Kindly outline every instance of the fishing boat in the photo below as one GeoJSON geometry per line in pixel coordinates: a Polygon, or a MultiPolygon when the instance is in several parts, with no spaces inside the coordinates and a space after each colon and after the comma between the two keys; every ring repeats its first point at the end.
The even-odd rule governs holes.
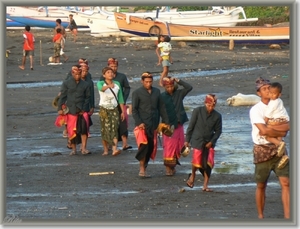
{"type": "MultiPolygon", "coordinates": [[[[47,13],[42,10],[19,6],[7,6],[6,9],[6,18],[22,24],[28,25],[32,27],[53,28],[56,26],[56,19],[61,19],[63,27],[67,27],[69,23],[69,19],[68,16],[72,11],[65,9],[56,9],[58,8],[52,9],[48,9],[47,13]]],[[[89,29],[88,25],[86,23],[85,25],[77,24],[79,31],[80,29],[84,30],[89,29]]]]}
{"type": "MultiPolygon", "coordinates": [[[[159,20],[164,21],[169,23],[175,21],[179,21],[183,24],[202,24],[213,23],[213,24],[222,22],[222,26],[230,25],[233,26],[237,24],[237,22],[243,21],[245,20],[238,20],[239,14],[242,13],[243,17],[246,17],[244,11],[242,7],[237,7],[230,10],[224,9],[221,7],[213,7],[213,10],[191,11],[183,11],[179,12],[175,11],[166,11],[166,8],[159,8],[155,11],[150,12],[132,13],[125,13],[127,22],[131,16],[138,17],[149,20],[159,20]]],[[[120,32],[117,24],[115,20],[114,12],[109,11],[104,7],[96,6],[98,7],[94,7],[92,11],[86,11],[82,13],[78,13],[74,16],[75,22],[79,21],[82,23],[87,23],[91,30],[91,36],[114,36],[127,35],[123,33],[125,32],[120,32]]]]}
{"type": "Polygon", "coordinates": [[[17,22],[16,22],[10,19],[6,18],[6,28],[23,28],[27,25],[17,22]]]}
{"type": "Polygon", "coordinates": [[[269,26],[239,26],[225,27],[216,25],[214,26],[208,26],[186,25],[170,23],[158,20],[153,21],[131,16],[129,20],[125,14],[119,13],[115,13],[115,18],[120,30],[124,32],[143,37],[154,37],[156,40],[158,35],[169,35],[172,40],[194,40],[211,41],[227,41],[232,40],[240,42],[253,43],[264,43],[277,41],[274,43],[282,42],[286,43],[289,42],[289,25],[269,26]]]}
{"type": "MultiPolygon", "coordinates": [[[[155,12],[133,13],[125,13],[127,17],[127,21],[129,21],[129,17],[133,16],[134,17],[139,17],[150,20],[158,20],[163,21],[169,23],[189,25],[200,25],[213,26],[218,23],[220,27],[221,26],[235,26],[238,22],[253,21],[257,21],[258,18],[247,19],[244,11],[242,7],[236,7],[230,10],[223,9],[220,7],[213,7],[212,10],[188,11],[162,12],[159,11],[155,12]],[[239,17],[242,16],[242,19],[239,17]]],[[[113,12],[108,12],[102,9],[98,12],[108,16],[113,14],[113,12]]]]}

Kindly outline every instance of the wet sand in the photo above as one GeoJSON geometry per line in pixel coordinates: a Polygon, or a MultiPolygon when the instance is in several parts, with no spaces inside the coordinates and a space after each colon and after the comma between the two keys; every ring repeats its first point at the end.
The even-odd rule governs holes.
{"type": "MultiPolygon", "coordinates": [[[[158,78],[162,68],[156,65],[155,42],[117,42],[115,38],[95,38],[83,32],[79,33],[78,42],[73,43],[71,38],[67,39],[66,52],[70,61],[57,66],[47,66],[49,56],[53,54],[52,30],[34,30],[36,45],[34,70],[30,71],[28,59],[25,71],[17,69],[21,62],[22,46],[22,31],[7,31],[7,48],[12,51],[7,61],[7,88],[6,104],[7,112],[6,142],[7,146],[6,163],[7,215],[15,215],[24,222],[32,220],[53,220],[64,219],[85,222],[95,221],[110,224],[120,221],[139,222],[162,222],[208,224],[230,220],[234,222],[253,223],[257,218],[254,195],[255,187],[253,176],[251,129],[249,118],[249,106],[232,107],[227,105],[226,99],[238,93],[249,94],[255,93],[254,81],[260,76],[282,83],[284,89],[282,99],[289,112],[291,92],[290,93],[289,45],[283,45],[280,50],[270,48],[266,45],[236,45],[233,51],[228,50],[228,44],[195,42],[180,43],[172,42],[174,63],[170,68],[170,75],[174,75],[193,85],[193,90],[184,101],[189,117],[193,108],[203,104],[203,98],[208,93],[216,93],[219,99],[216,109],[223,115],[223,132],[217,144],[215,160],[216,164],[210,180],[210,186],[215,192],[202,192],[202,174],[197,174],[194,188],[190,189],[185,184],[190,168],[191,155],[180,159],[181,165],[177,167],[177,173],[172,177],[166,177],[162,159],[162,149],[160,145],[156,160],[149,163],[148,172],[152,175],[152,179],[139,179],[138,174],[138,162],[135,158],[136,146],[132,131],[134,127],[132,116],[129,116],[129,143],[133,146],[133,150],[123,151],[118,157],[103,157],[100,133],[100,124],[97,112],[92,116],[94,125],[90,128],[92,136],[88,142],[88,148],[93,154],[85,156],[80,155],[71,157],[66,146],[66,139],[62,138],[62,129],[53,126],[57,113],[51,105],[52,100],[61,88],[59,82],[63,80],[73,64],[80,58],[88,59],[93,80],[97,82],[108,57],[116,57],[119,61],[119,71],[125,73],[130,81],[131,92],[140,86],[139,77],[143,71],[151,71],[158,78]],[[89,176],[89,172],[102,172],[114,171],[114,175],[89,176]],[[41,83],[41,86],[29,87],[35,83],[41,83]],[[23,86],[19,83],[28,83],[23,86]]],[[[276,225],[288,222],[279,220],[283,217],[279,183],[273,174],[270,179],[265,210],[265,223],[270,224],[270,220],[278,219],[276,225]]],[[[95,95],[96,105],[99,100],[99,95],[96,90],[95,95]]],[[[156,79],[153,86],[159,86],[156,79]]],[[[285,138],[288,145],[290,138],[285,138]]]]}

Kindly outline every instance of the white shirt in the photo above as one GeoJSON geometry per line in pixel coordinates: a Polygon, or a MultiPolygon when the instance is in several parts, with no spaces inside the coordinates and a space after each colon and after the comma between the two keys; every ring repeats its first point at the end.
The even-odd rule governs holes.
{"type": "Polygon", "coordinates": [[[277,100],[270,100],[267,106],[267,108],[265,112],[265,117],[269,118],[270,119],[285,118],[288,122],[289,120],[289,116],[283,104],[283,101],[279,98],[275,99],[277,100]]]}
{"type": "Polygon", "coordinates": [[[265,119],[264,121],[265,114],[267,107],[268,106],[261,101],[260,102],[253,106],[250,110],[249,114],[252,127],[252,139],[255,144],[266,144],[270,143],[270,142],[266,140],[263,136],[259,135],[259,130],[255,124],[265,124],[265,119]]]}
{"type": "Polygon", "coordinates": [[[161,56],[169,55],[170,52],[172,48],[171,44],[168,42],[161,42],[157,45],[160,49],[161,47],[161,56]]]}

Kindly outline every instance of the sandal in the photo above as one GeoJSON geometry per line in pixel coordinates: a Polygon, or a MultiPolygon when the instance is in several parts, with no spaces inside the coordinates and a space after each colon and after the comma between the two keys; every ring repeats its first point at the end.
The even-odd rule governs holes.
{"type": "Polygon", "coordinates": [[[123,148],[124,152],[125,151],[129,149],[132,149],[132,146],[126,146],[124,147],[123,148]]]}
{"type": "Polygon", "coordinates": [[[141,178],[151,178],[151,176],[145,173],[141,172],[139,174],[140,179],[141,178]]]}
{"type": "Polygon", "coordinates": [[[89,152],[86,148],[85,150],[81,150],[81,153],[84,155],[91,154],[91,152],[89,152]]]}
{"type": "Polygon", "coordinates": [[[120,154],[121,152],[121,150],[118,150],[114,152],[113,151],[112,156],[116,156],[120,154]]]}
{"type": "Polygon", "coordinates": [[[66,138],[68,137],[67,132],[65,129],[63,132],[63,137],[66,138]]]}
{"type": "Polygon", "coordinates": [[[191,188],[195,187],[194,186],[194,182],[191,182],[190,180],[191,172],[188,176],[188,178],[186,182],[187,186],[191,188]]]}
{"type": "Polygon", "coordinates": [[[108,152],[105,152],[101,155],[103,156],[107,156],[108,154],[108,152]]]}
{"type": "Polygon", "coordinates": [[[202,191],[205,192],[213,192],[213,190],[208,188],[203,188],[202,191]]]}
{"type": "Polygon", "coordinates": [[[75,150],[74,151],[73,149],[69,155],[76,155],[77,154],[75,150]]]}
{"type": "Polygon", "coordinates": [[[23,66],[19,66],[20,69],[23,70],[25,69],[23,66]]]}
{"type": "Polygon", "coordinates": [[[166,176],[173,176],[173,173],[171,172],[166,172],[166,176]]]}
{"type": "Polygon", "coordinates": [[[67,147],[68,149],[72,149],[71,143],[68,139],[67,147]]]}

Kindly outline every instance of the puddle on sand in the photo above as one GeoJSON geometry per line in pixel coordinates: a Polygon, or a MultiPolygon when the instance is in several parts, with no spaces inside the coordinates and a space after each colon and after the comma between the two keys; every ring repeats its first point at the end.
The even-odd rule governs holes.
{"type": "MultiPolygon", "coordinates": [[[[260,69],[264,67],[256,67],[254,68],[248,68],[234,69],[218,70],[200,71],[196,71],[180,73],[176,73],[172,74],[174,77],[178,78],[199,77],[215,75],[242,72],[250,71],[260,69]]],[[[59,81],[51,82],[53,81],[49,82],[43,82],[15,83],[7,83],[7,87],[8,89],[21,88],[31,88],[44,87],[57,86],[61,86],[62,82],[63,81],[59,81]]],[[[128,81],[130,82],[138,82],[140,81],[140,77],[136,77],[138,78],[132,78],[128,81]]],[[[157,76],[153,76],[154,80],[158,80],[160,77],[159,75],[157,76]]],[[[94,79],[94,83],[97,83],[98,79],[94,79]]]]}
{"type": "MultiPolygon", "coordinates": [[[[114,190],[109,190],[109,193],[107,190],[92,192],[82,191],[84,192],[78,191],[80,192],[65,192],[61,193],[61,192],[56,194],[54,193],[23,193],[7,194],[6,197],[9,198],[21,198],[26,197],[24,198],[36,197],[34,198],[41,197],[52,197],[56,198],[58,197],[62,198],[62,197],[78,195],[79,196],[87,196],[89,197],[103,195],[107,196],[110,195],[121,195],[136,194],[145,192],[143,191],[134,191],[136,190],[121,191],[116,189],[114,190]]],[[[236,184],[216,185],[210,185],[209,187],[213,189],[220,189],[220,191],[226,191],[233,192],[236,190],[232,188],[251,187],[255,188],[257,184],[253,183],[234,183],[236,184]]],[[[152,189],[146,191],[150,192],[154,192],[158,193],[167,191],[165,190],[167,189],[152,189]]],[[[202,188],[202,184],[198,186],[195,186],[191,189],[187,187],[186,189],[192,191],[197,190],[201,190],[202,188]]],[[[268,186],[279,187],[279,183],[274,182],[270,182],[269,181],[268,186]]],[[[181,187],[182,186],[178,186],[178,192],[181,187]]]]}

